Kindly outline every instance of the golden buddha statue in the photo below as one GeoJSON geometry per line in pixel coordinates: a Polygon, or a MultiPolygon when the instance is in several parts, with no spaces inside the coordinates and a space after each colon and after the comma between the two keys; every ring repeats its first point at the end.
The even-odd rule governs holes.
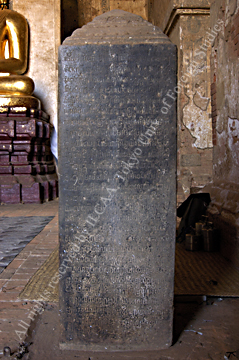
{"type": "Polygon", "coordinates": [[[34,90],[34,83],[32,79],[24,74],[27,70],[28,58],[28,24],[24,16],[15,11],[9,9],[8,0],[0,0],[0,107],[22,107],[40,109],[40,101],[31,95],[34,90]]]}

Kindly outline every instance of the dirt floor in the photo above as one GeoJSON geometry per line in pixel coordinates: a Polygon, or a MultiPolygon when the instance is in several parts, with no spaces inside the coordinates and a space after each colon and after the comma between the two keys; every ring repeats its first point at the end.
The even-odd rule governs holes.
{"type": "Polygon", "coordinates": [[[207,300],[202,302],[202,298],[186,298],[178,297],[175,301],[174,344],[169,349],[153,352],[148,352],[102,353],[86,352],[64,351],[59,350],[59,314],[57,304],[48,304],[33,326],[28,340],[28,352],[24,355],[23,359],[36,360],[69,360],[73,359],[86,360],[169,360],[234,360],[239,359],[239,298],[207,298],[207,300]]]}

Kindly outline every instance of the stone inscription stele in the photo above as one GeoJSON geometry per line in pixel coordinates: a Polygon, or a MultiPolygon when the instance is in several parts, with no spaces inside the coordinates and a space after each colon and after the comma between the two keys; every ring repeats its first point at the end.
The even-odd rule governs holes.
{"type": "Polygon", "coordinates": [[[171,346],[172,339],[175,234],[176,188],[176,104],[172,94],[176,84],[176,48],[160,30],[140,17],[117,9],[95,18],[93,22],[75,32],[59,49],[59,168],[60,194],[59,201],[60,251],[60,308],[62,328],[61,348],[98,351],[154,350],[171,346]]]}

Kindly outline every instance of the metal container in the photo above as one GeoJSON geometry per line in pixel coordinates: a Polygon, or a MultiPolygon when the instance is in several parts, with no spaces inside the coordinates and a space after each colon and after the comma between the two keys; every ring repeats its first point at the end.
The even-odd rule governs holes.
{"type": "Polygon", "coordinates": [[[202,234],[203,223],[201,222],[199,222],[195,224],[196,235],[201,236],[202,234]]]}
{"type": "Polygon", "coordinates": [[[193,251],[198,251],[202,249],[202,236],[200,236],[192,234],[186,234],[185,246],[186,250],[193,251]]]}
{"type": "Polygon", "coordinates": [[[219,251],[219,240],[217,237],[218,232],[214,229],[208,228],[210,229],[204,229],[202,230],[203,236],[203,245],[204,251],[210,252],[219,251]]]}

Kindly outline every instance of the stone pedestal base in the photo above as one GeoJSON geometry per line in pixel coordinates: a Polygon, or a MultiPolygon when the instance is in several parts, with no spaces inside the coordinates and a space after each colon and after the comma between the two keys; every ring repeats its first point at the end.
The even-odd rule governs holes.
{"type": "Polygon", "coordinates": [[[40,110],[15,107],[5,107],[0,109],[0,203],[14,204],[22,202],[27,203],[39,203],[56,198],[58,194],[58,181],[53,160],[53,156],[50,150],[50,141],[51,125],[49,122],[49,116],[40,110]]]}

